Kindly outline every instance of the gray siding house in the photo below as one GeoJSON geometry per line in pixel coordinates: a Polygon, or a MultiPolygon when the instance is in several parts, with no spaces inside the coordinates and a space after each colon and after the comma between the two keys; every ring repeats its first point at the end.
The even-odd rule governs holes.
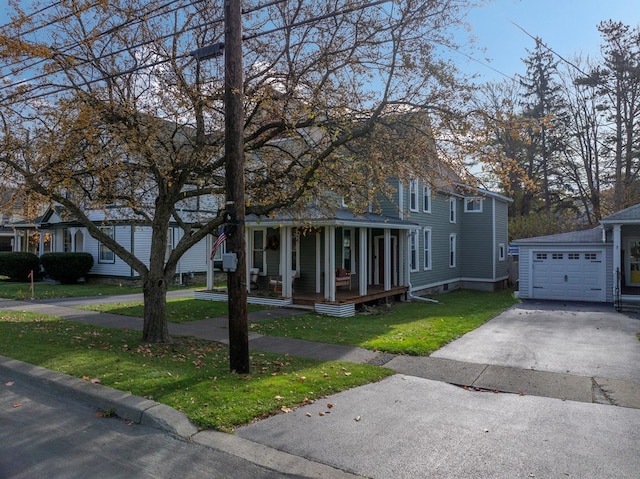
{"type": "MultiPolygon", "coordinates": [[[[485,190],[473,190],[454,183],[434,192],[427,183],[415,179],[407,184],[395,181],[395,198],[381,202],[380,214],[356,213],[344,208],[325,214],[310,210],[306,216],[296,218],[281,214],[272,218],[247,218],[245,233],[247,248],[247,282],[250,302],[264,304],[303,304],[315,307],[318,312],[340,316],[353,316],[357,304],[403,295],[410,297],[462,288],[490,291],[506,287],[508,279],[506,255],[508,242],[507,215],[508,198],[485,190]]],[[[201,299],[226,300],[225,292],[215,289],[213,268],[210,262],[207,290],[195,293],[201,299]]]]}

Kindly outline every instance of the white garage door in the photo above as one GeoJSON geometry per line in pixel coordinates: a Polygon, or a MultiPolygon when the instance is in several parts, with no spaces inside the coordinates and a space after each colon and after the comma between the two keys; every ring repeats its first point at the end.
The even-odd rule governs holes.
{"type": "Polygon", "coordinates": [[[564,300],[595,301],[602,302],[606,301],[605,280],[605,265],[602,251],[583,251],[560,250],[556,251],[534,251],[532,266],[532,297],[539,299],[555,299],[564,300]]]}

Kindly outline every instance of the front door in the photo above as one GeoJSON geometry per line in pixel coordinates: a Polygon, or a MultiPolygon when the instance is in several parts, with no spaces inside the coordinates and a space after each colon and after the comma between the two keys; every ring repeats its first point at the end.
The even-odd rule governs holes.
{"type": "MultiPolygon", "coordinates": [[[[384,276],[385,272],[384,267],[385,263],[385,259],[384,236],[375,237],[375,260],[374,265],[375,279],[374,284],[384,284],[384,276]]],[[[397,259],[397,246],[396,237],[391,236],[391,282],[392,286],[396,286],[398,283],[398,277],[396,265],[397,259]]]]}
{"type": "Polygon", "coordinates": [[[628,238],[625,251],[625,268],[626,286],[640,286],[640,238],[628,238]]]}

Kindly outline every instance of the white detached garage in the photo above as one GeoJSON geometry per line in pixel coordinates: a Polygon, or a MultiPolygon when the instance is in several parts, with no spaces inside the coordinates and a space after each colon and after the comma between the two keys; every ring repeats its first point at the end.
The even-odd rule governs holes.
{"type": "Polygon", "coordinates": [[[519,297],[525,299],[538,299],[607,302],[614,302],[613,273],[613,242],[602,226],[589,230],[516,240],[513,244],[519,246],[519,297]]]}

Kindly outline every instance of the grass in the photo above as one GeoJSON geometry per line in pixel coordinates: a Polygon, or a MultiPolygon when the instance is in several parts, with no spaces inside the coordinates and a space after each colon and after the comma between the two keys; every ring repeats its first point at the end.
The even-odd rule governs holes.
{"type": "MultiPolygon", "coordinates": [[[[141,293],[143,288],[118,285],[98,284],[86,283],[74,285],[65,285],[40,282],[34,283],[34,297],[37,299],[47,299],[76,297],[101,296],[141,293]]],[[[30,283],[6,281],[0,281],[0,297],[11,299],[31,299],[30,283]]]]}
{"type": "MultiPolygon", "coordinates": [[[[188,298],[167,299],[167,308],[166,317],[169,322],[182,323],[201,320],[206,318],[223,317],[228,315],[227,303],[223,302],[199,300],[188,298]]],[[[143,317],[144,313],[144,307],[142,302],[128,302],[124,303],[100,304],[79,307],[79,309],[83,309],[137,317],[143,317]]],[[[253,305],[247,306],[249,312],[268,309],[268,307],[253,305]]]]}
{"type": "Polygon", "coordinates": [[[336,318],[309,314],[292,317],[269,320],[249,325],[252,331],[264,334],[354,346],[393,353],[415,355],[428,355],[451,341],[476,328],[517,302],[510,290],[492,293],[464,290],[460,290],[437,296],[439,304],[420,302],[406,303],[395,305],[391,308],[377,308],[373,314],[360,314],[350,318],[336,318]]]}
{"type": "MultiPolygon", "coordinates": [[[[124,285],[93,283],[81,283],[73,285],[66,285],[44,282],[36,282],[34,285],[34,295],[35,299],[50,299],[99,296],[120,295],[142,293],[142,287],[124,285]]],[[[21,300],[31,298],[30,282],[16,282],[0,279],[0,298],[16,299],[21,300]]],[[[179,286],[168,288],[171,290],[184,288],[179,286]]]]}
{"type": "MultiPolygon", "coordinates": [[[[231,431],[234,427],[317,400],[326,395],[381,379],[391,374],[390,370],[373,366],[338,362],[323,362],[270,353],[252,352],[250,376],[229,373],[228,347],[217,343],[189,338],[179,338],[171,345],[150,345],[140,343],[139,332],[103,328],[68,321],[40,314],[20,312],[0,312],[0,354],[152,399],[182,411],[200,427],[231,431]]],[[[326,410],[326,405],[318,402],[319,410],[326,410]]]]}

